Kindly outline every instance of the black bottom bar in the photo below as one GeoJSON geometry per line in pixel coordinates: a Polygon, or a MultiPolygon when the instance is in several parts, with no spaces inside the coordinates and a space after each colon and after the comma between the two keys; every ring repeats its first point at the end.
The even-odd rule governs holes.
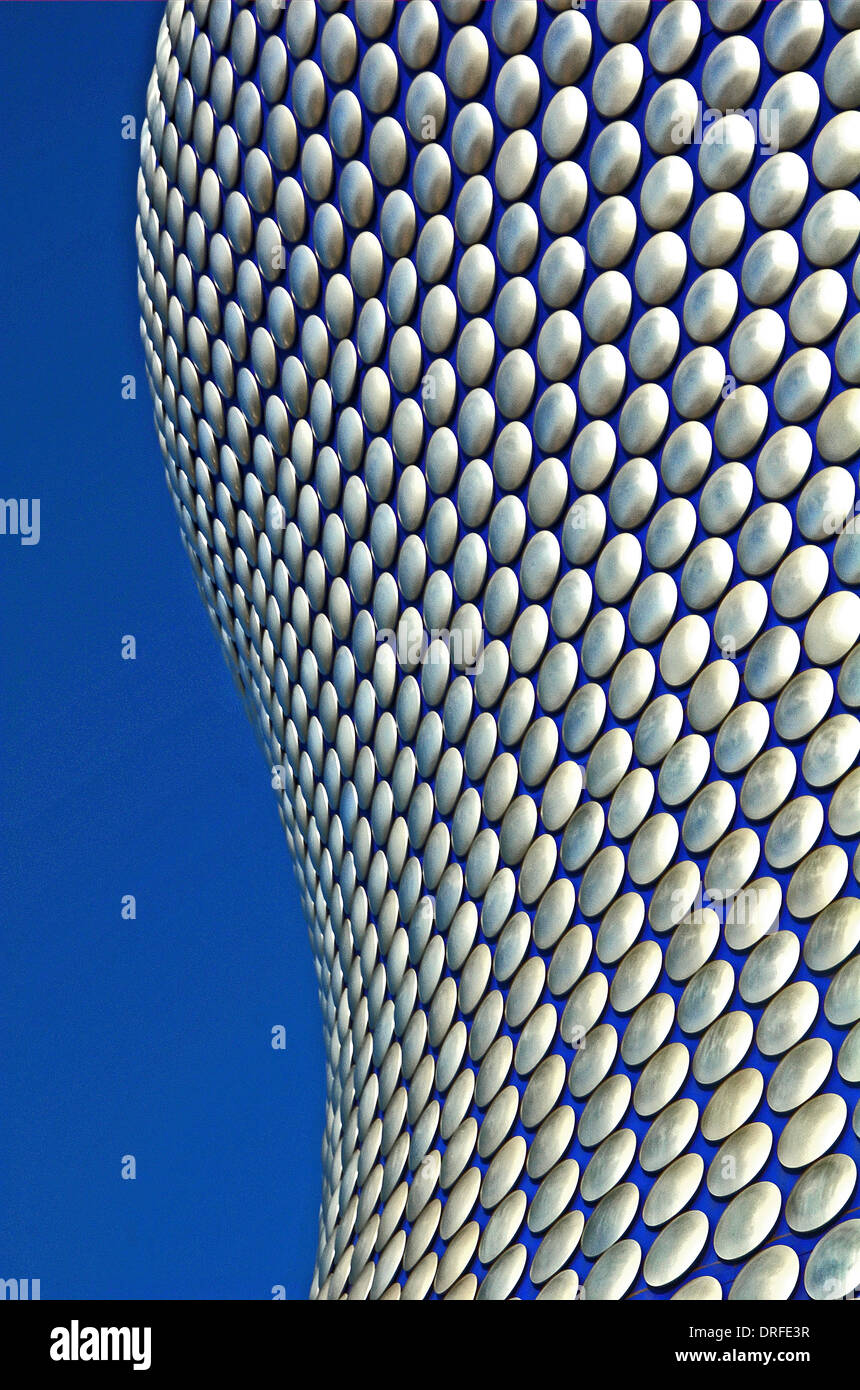
{"type": "MultiPolygon", "coordinates": [[[[148,1376],[153,1382],[190,1372],[197,1386],[208,1373],[226,1383],[227,1376],[280,1367],[292,1379],[299,1363],[310,1369],[317,1359],[320,1379],[343,1372],[345,1362],[365,1379],[379,1363],[371,1342],[351,1331],[320,1355],[313,1336],[330,1318],[319,1304],[236,1302],[6,1302],[0,1305],[0,1338],[4,1366],[44,1375],[49,1382],[100,1374],[148,1376]]],[[[528,1331],[536,1370],[549,1350],[573,1371],[586,1363],[600,1365],[615,1380],[627,1370],[636,1376],[675,1369],[682,1378],[708,1368],[732,1372],[737,1366],[754,1367],[764,1379],[798,1370],[850,1380],[857,1373],[857,1304],[849,1300],[830,1303],[704,1303],[640,1302],[567,1304],[557,1325],[548,1312],[539,1313],[539,1326],[528,1331]]],[[[483,1381],[494,1350],[510,1350],[511,1323],[500,1337],[487,1333],[485,1308],[457,1315],[474,1321],[456,1327],[465,1344],[475,1348],[483,1381]]],[[[401,1321],[406,1311],[385,1310],[385,1361],[391,1374],[391,1335],[414,1336],[401,1321]]],[[[400,1378],[415,1365],[413,1340],[400,1365],[400,1378]]],[[[528,1317],[521,1310],[509,1310],[505,1317],[528,1317]]],[[[380,1316],[370,1308],[362,1317],[380,1316]]]]}

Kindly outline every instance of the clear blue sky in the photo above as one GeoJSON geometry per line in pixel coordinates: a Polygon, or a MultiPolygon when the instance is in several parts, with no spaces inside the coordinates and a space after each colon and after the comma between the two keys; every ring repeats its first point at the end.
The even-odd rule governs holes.
{"type": "Polygon", "coordinates": [[[138,145],[121,140],[122,116],[141,113],[162,5],[137,3],[0,4],[0,403],[2,496],[41,499],[41,540],[31,547],[0,536],[2,611],[2,955],[0,959],[0,1277],[40,1278],[42,1297],[267,1298],[276,1283],[300,1298],[309,1290],[316,1244],[324,1090],[321,1024],[307,932],[266,769],[194,585],[163,476],[138,333],[133,226],[138,145]],[[121,376],[137,376],[137,400],[121,400],[121,376]],[[122,635],[136,637],[137,660],[121,661],[122,635]],[[137,919],[121,920],[121,897],[136,895],[137,919]],[[286,1051],[271,1050],[271,1027],[287,1027],[286,1051]],[[136,1181],[120,1178],[124,1154],[137,1157],[136,1181]]]}

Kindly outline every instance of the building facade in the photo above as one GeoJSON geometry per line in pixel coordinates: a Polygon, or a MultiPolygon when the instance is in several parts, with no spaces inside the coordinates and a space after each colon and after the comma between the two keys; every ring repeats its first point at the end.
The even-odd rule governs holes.
{"type": "Polygon", "coordinates": [[[203,600],[265,751],[314,951],[329,1063],[315,1297],[325,1298],[829,1299],[851,1297],[860,1283],[856,1153],[860,1072],[860,769],[860,540],[855,517],[860,429],[860,3],[856,0],[672,0],[357,2],[170,0],[161,28],[141,145],[137,232],[142,333],[166,475],[203,600]]]}

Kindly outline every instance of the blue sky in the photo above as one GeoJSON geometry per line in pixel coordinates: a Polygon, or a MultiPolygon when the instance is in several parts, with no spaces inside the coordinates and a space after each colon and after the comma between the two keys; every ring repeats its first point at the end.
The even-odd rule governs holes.
{"type": "Polygon", "coordinates": [[[133,228],[138,145],[121,139],[122,116],[141,113],[162,4],[141,0],[132,4],[0,4],[0,323],[1,467],[4,497],[41,499],[40,544],[0,536],[4,653],[2,659],[3,950],[0,971],[0,1103],[4,1130],[0,1162],[0,1277],[40,1278],[42,1298],[267,1298],[276,1283],[303,1298],[311,1283],[317,1231],[324,1096],[322,1036],[310,947],[267,770],[197,594],[163,476],[139,340],[133,228]],[[137,400],[121,399],[121,377],[136,375],[137,400]],[[121,918],[123,894],[136,895],[136,921],[121,918]],[[271,1050],[271,1027],[286,1027],[286,1050],[271,1050]],[[136,661],[120,659],[126,634],[136,637],[136,661]],[[136,1180],[120,1177],[125,1154],[136,1157],[136,1180]]]}

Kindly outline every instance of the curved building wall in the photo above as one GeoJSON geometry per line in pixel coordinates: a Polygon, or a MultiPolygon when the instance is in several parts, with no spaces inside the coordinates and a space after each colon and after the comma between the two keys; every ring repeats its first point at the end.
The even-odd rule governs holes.
{"type": "Polygon", "coordinates": [[[329,1056],[316,1297],[840,1299],[860,1285],[856,1150],[859,1066],[860,536],[854,526],[860,427],[860,113],[860,5],[854,0],[536,3],[532,0],[252,4],[170,0],[160,32],[143,137],[137,226],[142,331],[165,469],[202,596],[264,747],[309,926],[329,1056]]]}

